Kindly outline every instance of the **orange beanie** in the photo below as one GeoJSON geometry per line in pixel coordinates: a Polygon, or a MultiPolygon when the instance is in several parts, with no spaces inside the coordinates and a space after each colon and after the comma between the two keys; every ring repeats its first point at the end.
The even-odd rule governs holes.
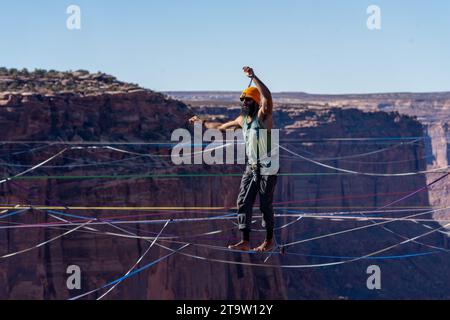
{"type": "Polygon", "coordinates": [[[259,90],[255,87],[247,87],[242,93],[240,97],[241,102],[244,98],[248,97],[253,99],[259,106],[261,102],[261,98],[259,90]]]}

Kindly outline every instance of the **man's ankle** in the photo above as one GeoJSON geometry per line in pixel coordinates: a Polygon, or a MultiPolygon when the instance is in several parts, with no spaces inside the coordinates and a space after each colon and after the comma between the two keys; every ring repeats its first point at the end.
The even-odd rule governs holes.
{"type": "Polygon", "coordinates": [[[248,230],[243,230],[242,233],[242,238],[243,236],[242,240],[248,242],[250,241],[250,231],[248,230]]]}
{"type": "Polygon", "coordinates": [[[267,229],[266,237],[266,241],[271,242],[273,241],[273,229],[267,229]]]}

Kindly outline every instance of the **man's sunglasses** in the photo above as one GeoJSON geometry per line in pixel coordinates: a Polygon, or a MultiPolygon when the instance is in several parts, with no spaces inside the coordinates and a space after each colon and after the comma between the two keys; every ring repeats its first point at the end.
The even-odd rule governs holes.
{"type": "Polygon", "coordinates": [[[246,97],[241,97],[240,100],[243,101],[247,102],[251,102],[254,100],[252,98],[246,97]]]}

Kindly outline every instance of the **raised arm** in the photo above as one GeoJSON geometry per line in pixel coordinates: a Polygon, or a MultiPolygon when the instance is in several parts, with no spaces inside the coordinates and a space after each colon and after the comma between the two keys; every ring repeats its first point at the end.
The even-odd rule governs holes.
{"type": "Polygon", "coordinates": [[[261,103],[261,111],[264,115],[268,115],[272,114],[273,108],[273,103],[272,96],[270,91],[267,87],[255,74],[252,68],[251,68],[247,66],[243,68],[244,72],[246,73],[248,77],[252,78],[255,85],[260,92],[262,96],[261,103]]]}

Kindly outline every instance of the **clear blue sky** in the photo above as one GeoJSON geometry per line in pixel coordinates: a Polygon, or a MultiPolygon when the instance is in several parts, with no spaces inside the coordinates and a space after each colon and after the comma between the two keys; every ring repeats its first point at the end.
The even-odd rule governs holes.
{"type": "Polygon", "coordinates": [[[39,68],[63,70],[85,69],[95,72],[99,70],[116,76],[121,79],[158,91],[177,90],[240,90],[249,83],[241,71],[242,66],[249,64],[274,92],[285,91],[303,91],[313,93],[357,93],[407,91],[450,91],[450,1],[444,0],[278,0],[229,0],[225,1],[207,0],[38,0],[1,1],[0,8],[0,37],[1,41],[0,62],[1,66],[30,69],[39,68]],[[382,27],[381,31],[369,31],[366,26],[367,8],[371,3],[381,7],[382,27]],[[69,31],[66,27],[66,9],[71,3],[81,6],[81,30],[69,31]]]}

